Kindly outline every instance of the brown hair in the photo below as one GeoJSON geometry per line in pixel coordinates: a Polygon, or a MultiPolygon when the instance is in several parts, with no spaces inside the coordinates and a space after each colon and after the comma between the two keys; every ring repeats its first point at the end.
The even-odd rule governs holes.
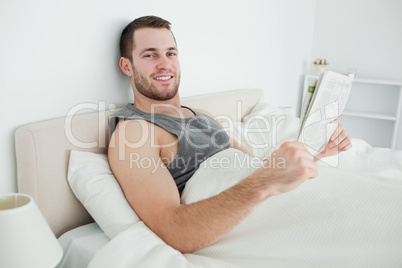
{"type": "Polygon", "coordinates": [[[153,16],[144,16],[136,19],[127,25],[122,32],[120,39],[120,49],[121,57],[127,58],[132,61],[131,53],[134,48],[134,31],[138,29],[147,27],[152,28],[165,28],[171,30],[170,26],[170,22],[167,21],[159,17],[153,16]]]}

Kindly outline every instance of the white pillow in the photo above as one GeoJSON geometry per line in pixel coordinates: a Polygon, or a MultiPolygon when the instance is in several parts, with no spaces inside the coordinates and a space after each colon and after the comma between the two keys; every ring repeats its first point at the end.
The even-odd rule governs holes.
{"type": "Polygon", "coordinates": [[[275,106],[260,100],[250,112],[250,113],[243,118],[241,122],[233,122],[230,124],[224,121],[222,122],[224,127],[230,136],[233,138],[254,156],[260,159],[266,158],[284,142],[287,141],[295,141],[299,130],[300,120],[293,115],[291,110],[287,108],[275,106]]]}
{"type": "Polygon", "coordinates": [[[107,236],[111,239],[119,233],[140,220],[127,201],[122,191],[109,166],[106,155],[87,152],[83,152],[71,150],[68,172],[68,181],[74,193],[107,236]]]}

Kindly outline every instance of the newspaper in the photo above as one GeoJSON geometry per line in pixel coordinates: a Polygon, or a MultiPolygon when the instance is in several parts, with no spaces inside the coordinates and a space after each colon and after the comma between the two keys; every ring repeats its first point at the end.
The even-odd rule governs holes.
{"type": "Polygon", "coordinates": [[[319,77],[318,81],[312,81],[309,85],[309,89],[304,99],[301,112],[301,124],[297,140],[305,144],[310,153],[314,155],[322,151],[326,146],[331,136],[338,126],[338,121],[342,115],[348,99],[354,76],[353,74],[347,75],[338,73],[331,71],[326,71],[319,77]]]}

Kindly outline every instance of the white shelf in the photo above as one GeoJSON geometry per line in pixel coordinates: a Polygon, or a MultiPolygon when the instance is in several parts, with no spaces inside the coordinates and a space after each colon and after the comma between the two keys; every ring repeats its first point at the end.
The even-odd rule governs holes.
{"type": "MultiPolygon", "coordinates": [[[[402,86],[402,82],[390,80],[383,80],[373,79],[359,78],[355,78],[353,81],[353,83],[361,83],[370,84],[385,85],[398,86],[402,86]]],[[[313,78],[314,79],[318,79],[318,76],[314,75],[306,75],[305,78],[309,79],[313,78]]]]}
{"type": "MultiPolygon", "coordinates": [[[[400,119],[402,100],[402,83],[398,81],[358,78],[354,78],[349,98],[343,116],[340,121],[344,126],[348,133],[353,138],[360,138],[365,140],[373,146],[395,148],[398,126],[400,119]]],[[[306,75],[303,86],[302,102],[308,89],[309,83],[312,79],[318,79],[318,76],[312,75],[306,75]]]]}
{"type": "Polygon", "coordinates": [[[349,110],[345,110],[343,114],[345,116],[361,117],[366,118],[372,118],[376,119],[385,120],[395,121],[397,120],[397,116],[394,116],[389,114],[373,113],[358,111],[349,110]]]}

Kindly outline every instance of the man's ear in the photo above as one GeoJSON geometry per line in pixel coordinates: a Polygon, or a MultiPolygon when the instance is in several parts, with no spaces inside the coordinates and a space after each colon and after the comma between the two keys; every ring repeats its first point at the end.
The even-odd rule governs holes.
{"type": "Polygon", "coordinates": [[[121,57],[119,61],[119,65],[124,74],[125,74],[130,77],[132,76],[132,73],[131,64],[130,60],[124,57],[121,57]]]}

